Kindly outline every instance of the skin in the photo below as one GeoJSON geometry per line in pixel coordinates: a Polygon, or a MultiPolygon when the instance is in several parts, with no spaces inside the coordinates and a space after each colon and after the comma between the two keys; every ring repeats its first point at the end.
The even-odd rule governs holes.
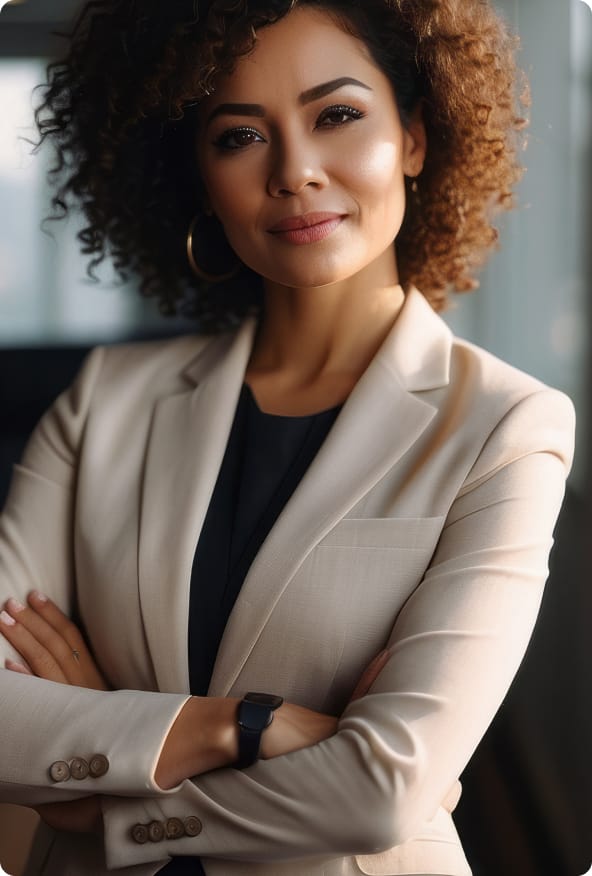
{"type": "Polygon", "coordinates": [[[201,107],[197,151],[209,209],[217,216],[238,256],[264,278],[265,308],[246,377],[262,408],[269,412],[294,415],[312,413],[343,402],[369,363],[395,321],[404,300],[393,243],[401,227],[405,209],[404,177],[421,173],[427,141],[420,111],[403,127],[390,82],[371,57],[364,43],[342,30],[326,12],[301,6],[273,26],[261,30],[253,55],[241,60],[232,74],[222,79],[201,107]],[[326,210],[343,217],[336,229],[322,240],[302,245],[270,231],[284,218],[326,210]],[[319,96],[310,93],[314,88],[346,78],[356,79],[319,96]]]}
{"type": "MultiPolygon", "coordinates": [[[[0,616],[0,632],[21,655],[22,662],[5,660],[5,669],[25,675],[41,677],[55,682],[106,691],[110,689],[76,625],[45,595],[36,590],[29,593],[26,605],[11,597],[4,603],[0,616]]],[[[155,774],[156,781],[164,789],[172,788],[185,779],[234,763],[238,756],[238,741],[236,725],[236,712],[239,700],[235,698],[191,697],[175,722],[165,742],[155,774]]],[[[333,735],[337,728],[337,718],[285,702],[275,713],[273,722],[262,736],[261,757],[267,759],[314,744],[333,735]]],[[[35,809],[47,824],[57,830],[102,835],[103,826],[99,797],[94,796],[70,802],[41,805],[35,809]]],[[[388,659],[388,651],[382,651],[369,665],[352,694],[351,701],[365,695],[388,659]]]]}
{"type": "MultiPolygon", "coordinates": [[[[393,245],[405,213],[404,177],[420,174],[426,150],[425,131],[419,112],[403,127],[391,85],[362,42],[347,33],[325,12],[300,6],[275,25],[262,29],[252,55],[239,61],[233,74],[222,78],[201,107],[196,152],[207,195],[207,207],[217,216],[238,256],[264,278],[265,305],[246,378],[263,410],[290,415],[313,413],[344,401],[390,330],[404,302],[393,245]],[[332,220],[309,232],[287,232],[276,229],[283,219],[330,212],[332,220]]],[[[0,616],[0,632],[22,656],[22,662],[5,664],[7,669],[64,683],[106,690],[108,686],[78,630],[52,602],[33,591],[24,605],[8,599],[0,616]]],[[[191,697],[181,711],[164,744],[154,778],[163,789],[172,788],[182,780],[234,762],[237,756],[236,699],[191,697]]],[[[317,743],[337,731],[337,718],[285,703],[263,736],[262,755],[266,759],[317,743]]],[[[102,832],[98,798],[89,798],[82,806],[80,801],[38,807],[40,815],[55,829],[102,832]]],[[[382,652],[365,671],[352,698],[366,694],[389,655],[382,652]]]]}

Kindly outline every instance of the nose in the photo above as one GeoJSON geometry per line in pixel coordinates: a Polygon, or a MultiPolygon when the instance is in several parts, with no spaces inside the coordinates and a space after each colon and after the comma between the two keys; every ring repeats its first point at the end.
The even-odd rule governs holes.
{"type": "Polygon", "coordinates": [[[272,153],[272,162],[269,174],[268,185],[268,192],[272,197],[283,198],[298,194],[308,187],[323,188],[328,182],[327,174],[323,166],[321,151],[316,149],[312,145],[292,137],[289,141],[278,143],[272,153]]]}

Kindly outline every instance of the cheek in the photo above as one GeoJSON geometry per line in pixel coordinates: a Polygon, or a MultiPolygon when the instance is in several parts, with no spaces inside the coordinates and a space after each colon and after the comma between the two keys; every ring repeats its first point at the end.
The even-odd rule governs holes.
{"type": "Polygon", "coordinates": [[[226,169],[222,172],[211,171],[206,168],[203,177],[210,204],[218,217],[223,222],[228,215],[240,215],[246,206],[243,202],[245,191],[245,186],[240,184],[240,175],[233,172],[232,168],[226,169]]]}
{"type": "Polygon", "coordinates": [[[390,141],[383,140],[357,152],[351,163],[351,168],[358,185],[361,197],[375,198],[379,202],[392,198],[397,192],[404,192],[404,176],[401,161],[401,150],[397,143],[390,141]]]}
{"type": "Polygon", "coordinates": [[[255,270],[259,270],[253,262],[253,253],[257,246],[257,234],[261,196],[257,173],[252,170],[246,172],[244,162],[236,161],[232,166],[230,161],[217,173],[218,169],[202,171],[209,201],[215,215],[223,226],[228,243],[241,260],[255,270]]]}
{"type": "Polygon", "coordinates": [[[242,202],[245,198],[245,178],[241,171],[240,162],[229,160],[220,160],[218,156],[213,156],[210,148],[204,147],[198,150],[198,168],[209,204],[220,221],[224,224],[228,216],[239,215],[243,212],[245,206],[242,202]]]}

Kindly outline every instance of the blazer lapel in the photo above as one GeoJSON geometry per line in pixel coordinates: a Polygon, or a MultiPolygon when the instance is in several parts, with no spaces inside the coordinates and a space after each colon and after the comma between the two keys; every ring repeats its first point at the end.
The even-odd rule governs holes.
{"type": "Polygon", "coordinates": [[[255,320],[247,320],[237,334],[213,339],[184,372],[189,384],[186,391],[165,397],[156,404],[148,446],[141,514],[138,563],[140,602],[147,641],[160,691],[189,692],[187,623],[192,562],[199,535],[225,450],[253,341],[255,320]]]}
{"type": "Polygon", "coordinates": [[[324,444],[263,544],[249,571],[225,630],[209,690],[210,695],[223,696],[228,694],[285,588],[311,550],[398,461],[421,435],[435,415],[437,410],[415,393],[446,385],[449,380],[451,334],[420,293],[411,289],[394,327],[346,402],[324,444]]]}

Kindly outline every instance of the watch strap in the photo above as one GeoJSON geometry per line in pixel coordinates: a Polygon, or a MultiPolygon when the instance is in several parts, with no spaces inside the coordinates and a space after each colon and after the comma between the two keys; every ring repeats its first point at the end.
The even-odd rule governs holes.
{"type": "Polygon", "coordinates": [[[245,695],[238,708],[238,727],[239,731],[238,744],[238,759],[234,765],[238,769],[243,769],[255,763],[258,759],[262,733],[273,721],[273,712],[282,704],[283,699],[276,695],[254,692],[250,692],[245,695]]]}

